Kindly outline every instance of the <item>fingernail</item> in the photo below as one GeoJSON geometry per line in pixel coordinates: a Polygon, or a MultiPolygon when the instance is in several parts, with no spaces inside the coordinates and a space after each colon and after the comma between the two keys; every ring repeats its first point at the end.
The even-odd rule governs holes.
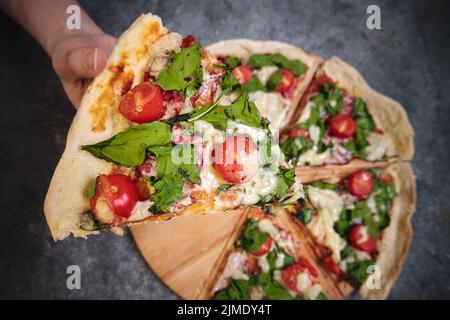
{"type": "Polygon", "coordinates": [[[89,49],[87,55],[87,59],[88,67],[90,71],[95,71],[97,68],[98,48],[93,49],[95,50],[89,49]]]}

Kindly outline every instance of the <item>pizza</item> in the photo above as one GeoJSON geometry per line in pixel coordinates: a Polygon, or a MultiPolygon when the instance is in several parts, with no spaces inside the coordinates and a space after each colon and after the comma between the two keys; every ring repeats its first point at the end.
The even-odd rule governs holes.
{"type": "Polygon", "coordinates": [[[353,67],[336,57],[326,60],[288,44],[273,41],[227,40],[204,47],[192,34],[184,37],[166,28],[157,16],[145,13],[119,39],[104,70],[90,85],[69,131],[66,148],[55,171],[45,201],[44,210],[53,238],[58,241],[72,235],[82,238],[106,229],[123,235],[123,227],[149,225],[147,236],[176,233],[177,244],[169,244],[160,265],[169,257],[172,262],[184,255],[193,261],[186,272],[178,272],[177,284],[198,281],[189,285],[189,298],[212,299],[270,299],[303,300],[340,299],[357,290],[366,298],[385,298],[399,274],[412,237],[411,217],[415,209],[415,179],[409,162],[413,156],[413,131],[402,105],[373,90],[353,67]],[[372,273],[382,270],[374,289],[372,273]],[[209,250],[204,243],[213,243],[209,250]]]}
{"type": "MultiPolygon", "coordinates": [[[[187,214],[199,214],[236,209],[243,205],[261,204],[273,202],[285,205],[294,203],[302,195],[300,182],[295,177],[294,167],[286,165],[276,139],[281,123],[277,123],[276,114],[261,114],[259,107],[271,105],[253,98],[254,91],[245,86],[229,59],[219,58],[208,51],[191,35],[184,38],[163,27],[159,19],[151,15],[144,15],[120,38],[104,72],[96,78],[87,91],[70,131],[66,149],[53,177],[45,203],[46,216],[55,239],[62,239],[68,235],[85,236],[107,228],[121,234],[121,227],[141,223],[164,220],[187,214]]],[[[285,102],[284,109],[292,115],[295,106],[289,97],[299,97],[305,85],[303,80],[306,74],[311,78],[317,64],[315,58],[297,49],[294,56],[284,57],[283,52],[290,52],[288,46],[278,45],[272,58],[285,65],[289,72],[302,72],[292,82],[280,98],[285,102]],[[308,67],[295,57],[309,58],[308,67]]]]}

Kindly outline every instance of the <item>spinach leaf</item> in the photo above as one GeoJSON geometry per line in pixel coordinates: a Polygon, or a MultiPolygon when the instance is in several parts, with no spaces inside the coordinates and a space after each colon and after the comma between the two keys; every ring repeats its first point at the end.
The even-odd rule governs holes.
{"type": "Polygon", "coordinates": [[[283,153],[285,156],[287,161],[291,160],[292,159],[298,159],[299,156],[303,153],[312,148],[313,148],[313,142],[310,140],[302,136],[300,136],[293,139],[288,139],[280,143],[280,148],[283,153]]]}
{"type": "Polygon", "coordinates": [[[279,172],[277,174],[277,187],[275,193],[275,198],[279,200],[289,193],[289,190],[294,183],[295,181],[295,168],[286,169],[284,168],[280,168],[279,172]]]}
{"type": "Polygon", "coordinates": [[[261,69],[262,67],[274,65],[274,63],[271,56],[266,54],[255,54],[251,56],[248,62],[248,65],[253,69],[261,69]]]}
{"type": "Polygon", "coordinates": [[[258,227],[258,220],[249,219],[246,223],[244,231],[241,235],[237,242],[237,246],[242,248],[248,252],[253,253],[259,250],[269,236],[269,234],[261,231],[258,227]]]}
{"type": "Polygon", "coordinates": [[[279,69],[272,74],[267,81],[266,86],[268,90],[276,90],[282,77],[282,71],[283,70],[279,69]]]}
{"type": "Polygon", "coordinates": [[[182,192],[184,181],[180,176],[176,175],[177,176],[165,176],[152,185],[156,189],[156,193],[151,195],[151,199],[154,203],[154,205],[158,211],[163,212],[167,212],[174,202],[182,198],[182,192]]]}
{"type": "Polygon", "coordinates": [[[222,91],[226,93],[229,92],[230,92],[240,87],[240,85],[239,83],[231,73],[227,73],[223,75],[220,80],[220,84],[222,91]]]}
{"type": "Polygon", "coordinates": [[[235,57],[226,57],[224,60],[225,64],[231,69],[238,67],[241,63],[239,59],[235,57]]]}
{"type": "Polygon", "coordinates": [[[303,74],[306,73],[306,67],[301,61],[297,60],[290,60],[288,59],[284,56],[280,54],[276,54],[272,56],[272,61],[278,66],[284,68],[289,69],[294,73],[296,77],[298,77],[303,74]]]}
{"type": "Polygon", "coordinates": [[[316,188],[327,190],[337,191],[337,186],[334,184],[328,183],[321,181],[317,181],[310,183],[310,185],[316,188]]]}
{"type": "Polygon", "coordinates": [[[216,190],[219,192],[226,191],[235,186],[234,184],[223,184],[219,186],[219,188],[218,186],[216,190]]]}
{"type": "Polygon", "coordinates": [[[168,69],[162,71],[155,83],[165,90],[179,90],[183,97],[188,98],[195,94],[195,93],[199,88],[202,82],[203,74],[201,63],[201,53],[199,44],[196,44],[190,47],[183,48],[178,52],[171,52],[171,63],[168,69]]]}
{"type": "Polygon", "coordinates": [[[366,104],[363,100],[359,98],[355,98],[354,102],[353,111],[353,116],[356,122],[356,133],[354,139],[343,145],[347,150],[353,153],[355,157],[362,158],[366,157],[366,148],[369,144],[367,137],[374,129],[375,125],[373,120],[367,109],[366,104]]]}
{"type": "MultiPolygon", "coordinates": [[[[225,112],[225,108],[226,110],[227,106],[217,106],[204,115],[197,119],[197,120],[201,120],[206,121],[212,124],[216,129],[220,130],[225,131],[227,126],[228,115],[225,112]]],[[[209,107],[202,107],[195,109],[191,114],[191,118],[193,118],[197,117],[203,113],[206,112],[209,107]]]]}
{"type": "Polygon", "coordinates": [[[361,286],[368,277],[367,270],[370,266],[376,264],[371,259],[365,260],[358,260],[354,249],[347,245],[341,252],[342,259],[347,259],[345,258],[351,257],[354,262],[347,263],[347,273],[349,277],[349,282],[357,288],[361,286]]]}
{"type": "Polygon", "coordinates": [[[257,76],[253,76],[243,87],[244,90],[249,93],[251,92],[258,91],[264,91],[265,89],[264,85],[262,84],[257,76]]]}
{"type": "Polygon", "coordinates": [[[127,131],[121,132],[109,139],[95,144],[82,146],[81,149],[89,152],[99,158],[127,167],[134,167],[140,164],[144,161],[146,148],[150,146],[163,145],[169,143],[171,139],[171,130],[168,124],[161,122],[151,122],[151,123],[130,127],[127,131]]]}
{"type": "Polygon", "coordinates": [[[254,102],[250,101],[248,97],[248,93],[244,92],[241,97],[237,99],[224,110],[229,119],[240,123],[248,126],[257,127],[261,127],[261,116],[254,102]]]}
{"type": "Polygon", "coordinates": [[[297,296],[293,297],[288,290],[281,285],[281,284],[274,280],[272,274],[263,272],[258,275],[257,279],[257,283],[265,293],[265,297],[269,299],[276,300],[296,300],[301,298],[297,296]]]}
{"type": "Polygon", "coordinates": [[[166,144],[168,145],[151,147],[147,148],[149,152],[155,155],[156,159],[156,166],[157,178],[160,179],[166,176],[179,176],[184,179],[187,179],[194,183],[199,184],[200,182],[199,170],[195,161],[194,149],[192,145],[188,144],[172,146],[172,144],[166,144]],[[177,161],[174,162],[175,158],[177,161]]]}
{"type": "Polygon", "coordinates": [[[96,179],[93,179],[89,184],[86,191],[86,195],[88,199],[92,199],[94,197],[96,190],[96,179]]]}
{"type": "Polygon", "coordinates": [[[215,294],[213,298],[215,300],[248,300],[250,297],[250,291],[253,285],[252,281],[251,279],[247,280],[241,279],[238,280],[232,279],[229,286],[215,294]]]}
{"type": "Polygon", "coordinates": [[[276,269],[283,269],[290,265],[296,260],[282,249],[282,248],[275,244],[275,248],[268,253],[267,256],[267,260],[269,264],[270,270],[272,271],[276,269]],[[281,266],[277,267],[276,264],[277,259],[279,255],[283,255],[283,262],[281,266]]]}
{"type": "Polygon", "coordinates": [[[296,213],[295,217],[301,222],[306,225],[310,223],[313,217],[313,214],[311,209],[307,206],[307,202],[303,199],[301,199],[300,201],[299,199],[300,207],[296,213]]]}

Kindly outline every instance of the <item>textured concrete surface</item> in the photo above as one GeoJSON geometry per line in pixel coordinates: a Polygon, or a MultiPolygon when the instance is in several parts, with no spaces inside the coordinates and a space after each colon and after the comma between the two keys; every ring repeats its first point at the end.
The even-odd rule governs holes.
{"type": "MultiPolygon", "coordinates": [[[[374,88],[401,102],[407,110],[416,133],[414,166],[418,184],[418,206],[413,221],[415,236],[402,273],[389,296],[393,299],[418,298],[450,298],[450,211],[449,160],[450,110],[447,92],[450,88],[450,26],[448,20],[449,5],[442,1],[236,1],[165,1],[81,1],[87,11],[105,31],[117,36],[142,12],[150,11],[161,16],[168,26],[183,34],[193,33],[205,44],[224,39],[240,37],[286,41],[325,57],[337,55],[355,65],[374,88]],[[377,3],[382,10],[382,31],[369,31],[365,25],[367,5],[377,3]]],[[[0,53],[0,146],[0,198],[2,222],[0,226],[0,298],[74,298],[125,299],[148,298],[172,299],[176,297],[152,274],[139,254],[130,235],[120,238],[108,233],[85,240],[70,239],[57,243],[53,242],[42,213],[43,201],[52,173],[65,144],[65,138],[74,112],[44,52],[28,35],[9,19],[0,14],[0,37],[2,43],[0,53]],[[80,265],[82,272],[82,289],[70,291],[66,287],[66,267],[72,264],[80,265]]]]}

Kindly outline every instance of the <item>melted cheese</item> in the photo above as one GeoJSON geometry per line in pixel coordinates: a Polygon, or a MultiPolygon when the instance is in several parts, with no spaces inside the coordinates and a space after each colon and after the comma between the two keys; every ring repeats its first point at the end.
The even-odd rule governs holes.
{"type": "Polygon", "coordinates": [[[307,122],[310,117],[311,113],[311,109],[313,105],[313,102],[311,101],[309,101],[302,112],[301,116],[300,117],[297,122],[297,124],[301,124],[307,122]]]}
{"type": "Polygon", "coordinates": [[[249,276],[246,273],[246,266],[248,257],[246,251],[233,251],[229,256],[226,264],[223,271],[220,276],[215,285],[213,291],[214,292],[218,291],[226,287],[229,283],[230,279],[240,280],[238,279],[248,280],[249,276]]]}
{"type": "Polygon", "coordinates": [[[317,153],[318,150],[316,145],[312,149],[310,149],[300,156],[299,163],[301,165],[305,165],[305,164],[317,166],[329,162],[331,158],[331,150],[329,149],[321,153],[317,153]]]}
{"type": "Polygon", "coordinates": [[[271,130],[278,130],[283,127],[287,112],[290,108],[291,101],[285,98],[278,92],[270,92],[256,91],[251,93],[250,94],[249,99],[254,102],[259,110],[261,115],[266,118],[270,121],[270,126],[269,126],[271,130]]]}
{"type": "Polygon", "coordinates": [[[152,215],[149,211],[149,209],[153,204],[153,202],[149,200],[145,200],[147,201],[138,201],[133,209],[129,218],[128,217],[128,221],[139,221],[144,219],[152,215]]]}
{"type": "Polygon", "coordinates": [[[285,231],[280,231],[273,223],[270,219],[263,219],[259,221],[258,226],[261,231],[268,233],[275,242],[286,251],[289,253],[295,252],[296,246],[293,238],[291,234],[285,231]]]}
{"type": "Polygon", "coordinates": [[[242,185],[245,191],[242,201],[242,203],[248,205],[257,203],[261,198],[266,196],[274,192],[277,186],[277,177],[275,173],[271,169],[267,169],[263,167],[260,167],[254,177],[250,181],[243,184],[242,185]]]}
{"type": "Polygon", "coordinates": [[[270,77],[278,70],[278,67],[274,66],[265,66],[255,72],[255,74],[263,85],[265,86],[270,77]]]}
{"type": "Polygon", "coordinates": [[[318,212],[314,217],[308,227],[313,235],[323,244],[330,248],[335,261],[340,261],[340,252],[345,246],[345,241],[334,231],[334,224],[339,218],[339,216],[343,208],[344,201],[337,193],[331,190],[325,190],[313,187],[308,187],[308,197],[311,202],[318,212]]]}
{"type": "Polygon", "coordinates": [[[311,125],[308,129],[309,134],[314,144],[314,145],[318,145],[320,138],[320,129],[319,127],[315,125],[311,125]]]}
{"type": "Polygon", "coordinates": [[[270,271],[270,266],[267,260],[267,254],[264,255],[258,258],[258,264],[262,271],[266,273],[270,271]]]}
{"type": "Polygon", "coordinates": [[[369,143],[365,150],[367,154],[367,160],[371,161],[375,161],[380,160],[386,155],[387,151],[387,139],[385,135],[378,133],[372,132],[368,135],[367,139],[369,143]]]}

